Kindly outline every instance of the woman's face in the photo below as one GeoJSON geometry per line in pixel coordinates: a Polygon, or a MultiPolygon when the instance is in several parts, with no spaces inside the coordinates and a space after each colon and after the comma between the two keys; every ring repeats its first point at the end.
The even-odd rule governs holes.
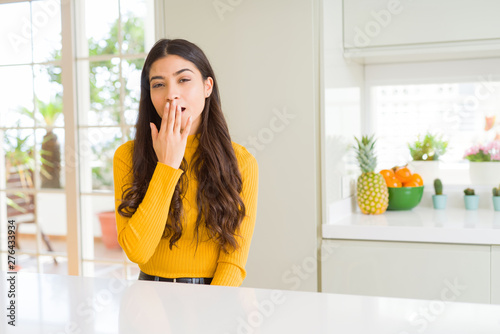
{"type": "Polygon", "coordinates": [[[152,64],[149,75],[151,100],[159,116],[163,118],[163,114],[168,112],[165,108],[166,103],[169,102],[181,106],[181,131],[186,127],[188,116],[191,116],[192,123],[191,130],[189,135],[196,134],[201,121],[201,114],[204,108],[206,98],[212,93],[213,81],[211,77],[203,80],[201,73],[193,63],[177,55],[169,55],[165,57],[157,60],[152,64]]]}

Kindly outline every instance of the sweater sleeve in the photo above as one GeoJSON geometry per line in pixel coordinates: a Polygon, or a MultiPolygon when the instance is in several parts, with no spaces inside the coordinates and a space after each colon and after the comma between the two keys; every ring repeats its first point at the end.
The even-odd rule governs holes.
{"type": "Polygon", "coordinates": [[[118,212],[118,207],[122,200],[123,191],[130,187],[133,179],[132,166],[132,151],[130,142],[120,146],[114,154],[113,166],[115,201],[115,211],[118,237],[118,241],[125,253],[132,262],[139,264],[143,264],[147,263],[154,253],[162,237],[167,219],[171,200],[177,183],[183,171],[158,162],[155,168],[154,172],[143,200],[139,205],[133,215],[129,218],[121,216],[118,212]]]}
{"type": "Polygon", "coordinates": [[[243,237],[235,236],[240,246],[238,250],[226,254],[221,248],[216,269],[211,285],[236,286],[240,286],[246,276],[245,266],[247,261],[248,256],[256,220],[258,193],[258,165],[256,159],[244,148],[246,154],[247,162],[244,169],[241,171],[243,184],[241,196],[246,208],[246,215],[243,219],[239,228],[236,232],[243,237]]]}

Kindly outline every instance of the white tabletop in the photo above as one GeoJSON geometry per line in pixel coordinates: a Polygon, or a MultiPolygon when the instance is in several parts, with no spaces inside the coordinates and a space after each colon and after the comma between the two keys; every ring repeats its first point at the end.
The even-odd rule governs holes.
{"type": "MultiPolygon", "coordinates": [[[[312,333],[407,334],[414,333],[487,334],[500,333],[500,306],[491,305],[374,297],[249,288],[241,288],[162,282],[138,281],[26,273],[20,272],[17,278],[17,325],[15,329],[6,324],[5,309],[2,305],[0,333],[164,333],[273,333],[312,333]]],[[[1,271],[1,301],[7,302],[7,273],[1,271]]]]}
{"type": "Polygon", "coordinates": [[[327,224],[323,224],[322,228],[323,238],[328,239],[346,239],[388,241],[428,242],[445,243],[474,244],[500,245],[500,212],[486,209],[471,211],[459,208],[451,208],[444,210],[436,210],[432,208],[418,207],[407,211],[388,211],[380,215],[365,215],[359,212],[344,216],[327,224]]]}

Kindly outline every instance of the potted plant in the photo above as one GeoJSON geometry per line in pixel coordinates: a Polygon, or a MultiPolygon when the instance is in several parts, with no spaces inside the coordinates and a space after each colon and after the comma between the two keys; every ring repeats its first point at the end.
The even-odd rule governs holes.
{"type": "MultiPolygon", "coordinates": [[[[94,155],[101,165],[92,167],[92,188],[101,190],[104,189],[112,189],[113,183],[112,167],[113,165],[113,155],[117,148],[121,142],[119,137],[114,137],[111,141],[105,142],[97,146],[92,148],[94,155]]],[[[101,228],[102,238],[103,243],[107,249],[120,249],[121,247],[118,242],[117,229],[114,210],[109,210],[107,211],[97,213],[101,228]]]]}
{"type": "Polygon", "coordinates": [[[109,211],[107,212],[102,212],[98,213],[98,217],[100,222],[102,235],[102,241],[107,249],[120,249],[121,247],[118,241],[116,220],[115,219],[115,211],[109,211]]]}
{"type": "Polygon", "coordinates": [[[435,195],[432,195],[432,197],[434,209],[441,209],[441,210],[446,208],[447,197],[448,196],[443,194],[443,187],[442,183],[440,179],[435,179],[434,182],[435,195]]]}
{"type": "MultiPolygon", "coordinates": [[[[17,136],[5,135],[4,140],[7,149],[5,155],[5,180],[7,188],[30,189],[34,189],[34,179],[35,161],[33,153],[33,147],[29,144],[31,133],[23,138],[19,129],[17,136]]],[[[17,191],[6,196],[7,212],[7,217],[10,218],[26,214],[34,214],[35,205],[34,202],[35,197],[22,191],[17,191]]],[[[21,222],[17,221],[19,226],[21,222]]]]}
{"type": "Polygon", "coordinates": [[[60,178],[61,170],[61,150],[59,141],[57,135],[53,132],[57,119],[63,114],[62,107],[62,97],[56,94],[56,98],[47,103],[40,100],[36,99],[38,109],[38,113],[35,112],[24,107],[19,108],[19,112],[33,119],[37,118],[39,124],[43,124],[47,127],[46,132],[42,140],[40,155],[42,173],[41,174],[41,188],[61,188],[60,178]]]}
{"type": "Polygon", "coordinates": [[[468,188],[464,190],[465,197],[464,195],[464,201],[466,210],[477,210],[479,205],[479,195],[476,195],[474,189],[470,188],[468,188]]]}
{"type": "Polygon", "coordinates": [[[484,145],[480,144],[474,145],[465,152],[464,159],[469,160],[469,168],[471,183],[479,185],[488,185],[500,183],[500,173],[498,172],[500,168],[500,140],[495,140],[484,145]]]}
{"type": "Polygon", "coordinates": [[[493,188],[493,200],[494,210],[496,211],[500,211],[500,184],[499,187],[495,188],[493,188]]]}
{"type": "Polygon", "coordinates": [[[410,154],[413,160],[410,164],[412,166],[416,173],[420,174],[425,184],[430,184],[434,179],[439,177],[439,158],[446,153],[448,142],[443,140],[442,137],[431,133],[428,131],[422,141],[421,139],[421,135],[418,135],[417,140],[412,143],[408,143],[410,154]]]}
{"type": "MultiPolygon", "coordinates": [[[[18,190],[10,194],[1,196],[6,196],[7,212],[7,218],[14,218],[16,226],[16,236],[19,231],[20,224],[38,224],[36,217],[36,195],[23,191],[35,189],[35,163],[34,148],[30,142],[31,133],[23,137],[19,129],[16,136],[5,135],[4,140],[6,149],[5,158],[5,184],[6,188],[17,188],[18,190]]],[[[41,226],[38,226],[43,241],[46,245],[49,252],[54,251],[49,239],[44,233],[41,226]]],[[[48,173],[42,164],[39,172],[42,176],[48,173]]],[[[19,234],[16,240],[16,247],[20,250],[19,239],[19,234]]],[[[54,255],[53,259],[55,264],[59,263],[54,255]]],[[[22,267],[16,265],[16,271],[22,267]]],[[[19,122],[16,126],[19,128],[19,122]]]]}

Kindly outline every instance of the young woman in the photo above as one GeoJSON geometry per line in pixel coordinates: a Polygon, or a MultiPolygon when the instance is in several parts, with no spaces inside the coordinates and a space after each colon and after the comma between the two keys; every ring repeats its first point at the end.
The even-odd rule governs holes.
{"type": "Polygon", "coordinates": [[[114,154],[114,182],[118,241],[130,260],[138,264],[141,271],[138,279],[232,286],[240,286],[246,276],[245,268],[255,224],[258,192],[258,167],[256,159],[242,146],[231,141],[226,121],[222,112],[217,82],[210,64],[202,50],[188,41],[179,39],[172,40],[162,39],[155,44],[147,56],[141,76],[141,94],[135,139],[120,146],[114,154]]]}

